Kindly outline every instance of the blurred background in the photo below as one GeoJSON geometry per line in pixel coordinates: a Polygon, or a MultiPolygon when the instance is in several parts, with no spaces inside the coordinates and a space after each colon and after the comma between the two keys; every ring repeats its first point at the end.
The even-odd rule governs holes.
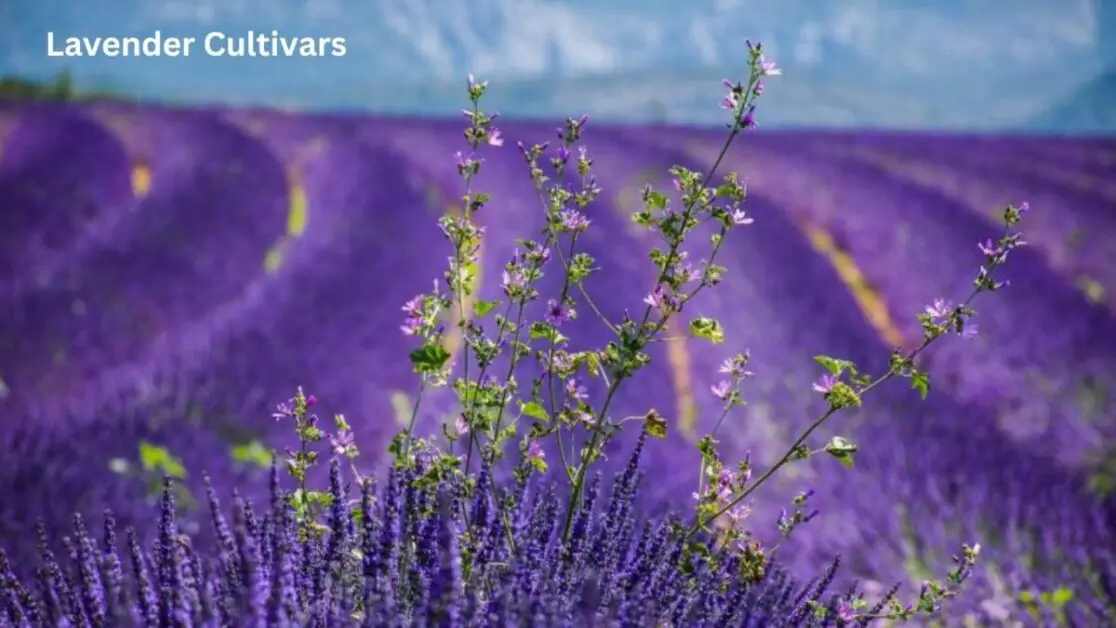
{"type": "Polygon", "coordinates": [[[345,0],[107,0],[94,5],[63,0],[9,1],[0,6],[0,76],[50,82],[62,71],[71,71],[76,92],[106,92],[181,103],[256,104],[310,110],[365,110],[411,114],[450,114],[458,108],[460,77],[469,71],[501,84],[491,97],[492,107],[521,116],[551,117],[584,108],[604,120],[715,123],[719,112],[708,96],[710,82],[739,72],[745,60],[742,34],[762,41],[788,72],[770,91],[766,124],[785,127],[875,127],[1070,133],[1113,132],[1116,52],[1116,3],[1111,0],[946,0],[927,2],[776,0],[693,0],[682,10],[669,0],[478,0],[462,3],[433,0],[385,0],[368,3],[345,0]],[[109,58],[61,59],[46,56],[45,31],[80,35],[147,35],[156,30],[174,36],[199,36],[212,30],[234,33],[275,28],[288,35],[345,37],[349,53],[342,58],[216,59],[196,54],[190,58],[134,59],[109,58]]]}
{"type": "MultiPolygon", "coordinates": [[[[708,169],[724,140],[721,79],[747,77],[745,37],[760,41],[785,74],[765,80],[757,130],[741,137],[720,166],[747,179],[752,224],[717,259],[729,269],[723,285],[695,301],[692,311],[722,318],[730,340],[721,346],[664,342],[650,367],[615,400],[617,415],[643,414],[653,404],[671,421],[668,442],[646,454],[656,475],[646,494],[689,499],[697,467],[694,444],[721,412],[711,392],[721,359],[750,348],[756,374],[744,390],[749,402],[720,432],[725,455],[770,465],[820,411],[818,353],[851,359],[870,372],[884,372],[891,349],[917,345],[921,332],[914,316],[937,297],[963,299],[983,258],[976,243],[998,235],[1004,206],[1028,202],[1025,241],[1003,270],[1012,287],[978,302],[978,337],[945,341],[925,357],[934,388],[924,403],[904,384],[882,386],[864,406],[820,430],[818,445],[837,434],[861,445],[854,470],[817,458],[797,465],[759,496],[751,521],[762,538],[774,535],[774,519],[794,492],[813,487],[822,517],[802,530],[779,558],[797,575],[810,577],[840,553],[844,576],[886,587],[942,574],[961,542],[984,541],[986,562],[964,607],[976,626],[1031,619],[1045,603],[1079,626],[1109,625],[1116,599],[1116,258],[1116,0],[689,0],[100,0],[0,0],[0,544],[26,565],[35,520],[64,531],[75,508],[93,517],[107,506],[145,532],[162,473],[180,476],[186,530],[205,532],[197,497],[203,470],[223,486],[264,473],[274,451],[292,444],[292,429],[269,414],[300,385],[319,397],[322,416],[343,411],[352,422],[367,473],[384,471],[386,443],[409,419],[418,382],[404,358],[414,343],[399,332],[402,305],[442,273],[448,249],[436,225],[464,192],[452,156],[461,149],[466,74],[490,81],[483,108],[500,111],[505,147],[483,147],[480,187],[496,199],[478,218],[488,229],[476,287],[484,298],[499,298],[499,275],[520,237],[539,232],[543,215],[514,143],[549,140],[560,117],[589,113],[586,141],[603,194],[588,212],[594,226],[580,243],[605,269],[586,286],[612,321],[640,303],[654,280],[646,255],[653,242],[629,222],[644,183],[670,190],[669,166],[708,169]],[[46,32],[62,37],[242,35],[274,29],[285,36],[345,37],[346,56],[317,58],[61,58],[47,56],[46,32]]],[[[434,434],[455,405],[437,390],[421,403],[420,431],[434,434]]],[[[584,313],[569,330],[586,347],[609,341],[605,329],[584,313]]],[[[540,287],[544,296],[561,289],[555,272],[540,287]]],[[[460,356],[461,338],[450,333],[446,350],[460,356]]]]}

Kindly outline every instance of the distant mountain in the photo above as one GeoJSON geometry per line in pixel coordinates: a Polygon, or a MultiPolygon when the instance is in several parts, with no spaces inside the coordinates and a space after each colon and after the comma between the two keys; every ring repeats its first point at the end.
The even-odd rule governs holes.
{"type": "Polygon", "coordinates": [[[1085,84],[1070,96],[1037,118],[1033,124],[1038,131],[1069,131],[1081,133],[1093,133],[1116,134],[1116,66],[1085,84]]]}

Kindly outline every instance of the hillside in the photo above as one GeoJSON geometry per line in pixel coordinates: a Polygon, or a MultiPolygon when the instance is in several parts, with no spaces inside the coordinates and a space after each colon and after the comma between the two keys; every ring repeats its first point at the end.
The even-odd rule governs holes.
{"type": "MultiPolygon", "coordinates": [[[[401,305],[438,276],[447,250],[434,221],[461,194],[451,155],[464,148],[457,122],[350,116],[299,116],[261,110],[171,110],[112,103],[0,107],[0,413],[5,455],[0,464],[0,535],[25,535],[36,517],[64,526],[70,511],[108,502],[130,515],[129,499],[144,487],[110,468],[112,459],[135,460],[138,439],[165,446],[195,471],[223,475],[246,471],[230,459],[229,449],[258,441],[281,448],[290,430],[268,414],[298,384],[322,398],[323,411],[347,414],[373,469],[396,427],[395,411],[416,384],[404,360],[410,345],[399,331],[401,305]]],[[[816,460],[782,481],[781,487],[815,487],[823,518],[802,531],[783,560],[806,574],[840,551],[851,574],[877,580],[946,560],[916,543],[879,548],[878,538],[909,538],[910,528],[934,547],[953,547],[958,535],[1007,530],[988,549],[993,563],[1027,551],[1041,557],[1070,541],[1115,547],[1083,485],[1116,433],[1116,349],[1097,339],[1116,336],[1116,210],[1116,188],[1105,177],[1116,157],[1116,141],[871,133],[759,133],[742,139],[725,164],[748,178],[754,224],[723,253],[728,275],[720,291],[692,306],[727,323],[731,342],[714,351],[673,343],[615,403],[619,416],[656,406],[672,419],[669,445],[658,449],[652,468],[677,469],[654,478],[663,495],[689,495],[696,463],[692,443],[718,415],[710,390],[721,358],[750,347],[757,375],[746,390],[751,402],[722,433],[726,448],[768,464],[822,408],[810,392],[819,353],[840,356],[879,372],[891,348],[917,339],[916,313],[937,296],[963,296],[981,259],[976,243],[996,233],[995,213],[1007,202],[1029,201],[1026,248],[1015,253],[1007,271],[1013,287],[979,304],[979,339],[950,342],[931,356],[935,390],[924,404],[900,384],[883,388],[862,411],[837,419],[839,431],[862,444],[857,469],[838,473],[816,460]],[[981,519],[955,520],[980,508],[981,519]]],[[[679,128],[590,127],[586,140],[605,194],[589,213],[594,225],[582,243],[607,272],[588,284],[600,308],[613,318],[638,305],[649,287],[648,241],[628,221],[643,182],[669,186],[664,173],[672,163],[707,166],[723,138],[714,132],[679,128]]],[[[547,137],[552,124],[507,124],[507,146],[489,151],[479,186],[497,199],[482,217],[489,237],[482,258],[481,294],[496,296],[499,272],[514,251],[513,237],[538,231],[542,215],[514,144],[547,137]]],[[[1040,560],[1031,575],[1036,587],[1083,581],[1084,563],[1045,568],[1040,560]]],[[[569,334],[585,343],[605,340],[603,328],[585,315],[569,334]]],[[[432,430],[449,406],[437,395],[424,404],[424,430],[432,430]]],[[[754,517],[767,522],[785,505],[767,496],[754,517]]]]}

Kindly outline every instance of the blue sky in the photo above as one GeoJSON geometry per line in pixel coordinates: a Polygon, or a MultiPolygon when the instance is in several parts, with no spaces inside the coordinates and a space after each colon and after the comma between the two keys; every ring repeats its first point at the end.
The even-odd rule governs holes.
{"type": "Polygon", "coordinates": [[[1066,99],[1113,61],[1112,39],[1103,39],[1101,25],[1114,16],[1110,0],[936,0],[930,3],[877,0],[689,0],[680,12],[678,0],[102,0],[94,4],[69,0],[9,0],[0,4],[0,73],[47,77],[68,66],[80,85],[104,87],[172,101],[254,103],[299,108],[353,108],[434,114],[454,112],[460,101],[460,79],[469,71],[493,80],[493,102],[510,113],[551,116],[586,108],[605,117],[705,122],[716,118],[716,81],[742,73],[744,37],[763,40],[787,74],[769,86],[766,120],[776,125],[971,128],[1018,128],[1066,99]],[[287,36],[333,36],[346,38],[349,52],[344,58],[220,59],[196,55],[188,59],[56,59],[46,55],[46,31],[75,36],[147,35],[157,29],[168,35],[200,37],[211,30],[234,34],[277,29],[287,36]]]}

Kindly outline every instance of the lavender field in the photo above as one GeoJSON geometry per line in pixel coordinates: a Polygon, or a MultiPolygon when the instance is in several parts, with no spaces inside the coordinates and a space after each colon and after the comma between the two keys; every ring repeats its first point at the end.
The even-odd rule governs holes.
{"type": "MultiPolygon", "coordinates": [[[[839,415],[826,427],[861,444],[855,470],[821,459],[800,463],[758,494],[754,518],[761,536],[797,489],[814,488],[821,516],[799,531],[777,558],[794,572],[809,577],[840,553],[844,578],[860,578],[882,591],[901,578],[907,590],[930,573],[941,574],[960,542],[983,542],[985,559],[968,594],[982,621],[1023,616],[1089,626],[1116,608],[1116,140],[759,131],[736,144],[725,163],[748,179],[754,225],[730,242],[721,262],[730,269],[723,286],[690,307],[725,322],[730,341],[716,348],[673,341],[618,399],[618,416],[658,408],[672,422],[668,443],[649,450],[650,485],[664,497],[688,506],[697,468],[696,441],[717,417],[719,402],[708,392],[720,360],[749,347],[756,375],[745,390],[749,402],[721,431],[727,450],[769,465],[825,406],[809,389],[819,373],[817,353],[848,358],[872,372],[886,371],[889,350],[918,340],[917,313],[936,297],[963,298],[982,259],[976,243],[997,234],[997,216],[1007,202],[1030,202],[1025,240],[1004,271],[1011,288],[977,302],[979,336],[940,343],[926,360],[935,386],[925,403],[899,382],[881,388],[856,412],[839,415]]],[[[140,443],[163,447],[181,461],[196,495],[205,471],[218,480],[266,475],[251,453],[290,445],[291,429],[272,420],[270,409],[300,385],[320,398],[324,413],[344,412],[353,425],[368,471],[382,469],[399,410],[417,386],[405,356],[412,346],[399,330],[402,304],[438,277],[449,252],[435,221],[461,194],[452,155],[465,147],[457,121],[302,115],[250,110],[170,110],[116,103],[0,107],[0,540],[13,556],[26,555],[36,520],[62,531],[75,509],[93,517],[106,506],[140,528],[151,522],[140,443]]],[[[604,270],[588,282],[598,306],[613,319],[639,306],[653,279],[646,253],[652,244],[628,219],[643,184],[670,185],[665,170],[674,163],[702,169],[714,159],[724,136],[712,130],[589,126],[586,138],[604,194],[589,214],[595,225],[582,241],[604,270]]],[[[513,252],[515,238],[541,229],[543,215],[515,142],[549,139],[552,124],[507,123],[505,148],[488,150],[479,186],[496,200],[480,217],[489,235],[482,252],[481,293],[496,296],[500,271],[513,252]]],[[[608,330],[586,315],[569,334],[581,343],[603,341],[608,330]]],[[[432,433],[450,406],[436,394],[420,416],[432,433]]]]}

